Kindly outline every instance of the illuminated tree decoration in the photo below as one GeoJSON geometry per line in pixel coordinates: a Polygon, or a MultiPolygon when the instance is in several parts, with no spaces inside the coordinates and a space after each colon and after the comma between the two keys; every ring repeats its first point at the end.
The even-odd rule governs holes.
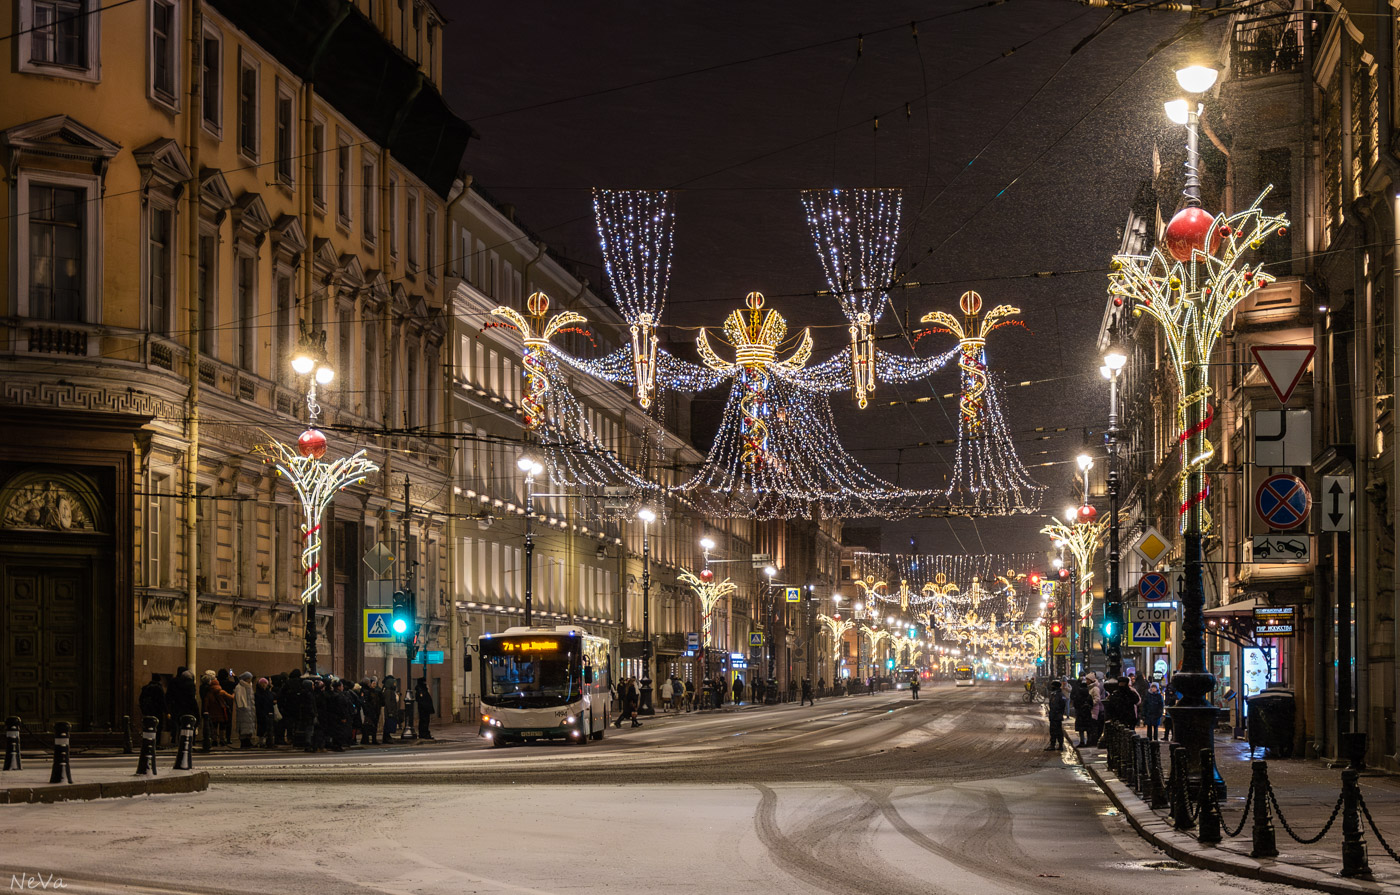
{"type": "Polygon", "coordinates": [[[1135,318],[1145,313],[1157,320],[1165,337],[1178,389],[1177,415],[1181,456],[1178,511],[1182,532],[1186,531],[1188,511],[1199,503],[1201,532],[1210,531],[1211,519],[1203,504],[1210,491],[1204,467],[1215,453],[1205,434],[1215,416],[1209,401],[1211,390],[1204,372],[1228,318],[1240,302],[1275,279],[1257,262],[1251,265],[1241,257],[1246,249],[1259,249],[1264,239],[1274,234],[1285,235],[1289,220],[1283,215],[1266,215],[1259,206],[1272,187],[1267,187],[1249,208],[1231,215],[1211,216],[1197,207],[1187,207],[1168,225],[1168,238],[1147,256],[1119,255],[1113,258],[1108,291],[1117,306],[1126,302],[1135,318]],[[1198,467],[1204,484],[1196,493],[1190,493],[1190,477],[1198,467]]]}
{"type": "Polygon", "coordinates": [[[678,576],[679,580],[689,585],[700,599],[702,615],[702,643],[707,650],[712,647],[712,628],[714,608],[723,597],[731,595],[737,591],[737,585],[727,578],[722,581],[704,581],[688,570],[678,576]]]}
{"type": "Polygon", "coordinates": [[[833,665],[839,663],[841,652],[841,645],[844,635],[855,627],[855,623],[851,620],[830,617],[820,613],[817,617],[818,623],[825,629],[831,639],[833,665]]]}
{"type": "Polygon", "coordinates": [[[922,322],[935,324],[930,332],[947,332],[957,337],[961,383],[958,434],[953,473],[946,493],[952,506],[995,512],[1033,511],[1038,508],[1045,488],[1030,478],[1016,452],[1000,406],[1000,397],[987,367],[986,342],[990,333],[1005,326],[1020,324],[1008,318],[1020,313],[1020,309],[1004,303],[983,314],[983,300],[976,291],[968,291],[959,298],[962,319],[941,310],[924,315],[922,322]]]}
{"type": "Polygon", "coordinates": [[[1078,589],[1077,617],[1082,620],[1089,617],[1092,612],[1092,602],[1091,583],[1094,576],[1092,563],[1095,554],[1102,545],[1110,521],[1106,513],[1105,518],[1065,523],[1052,516],[1051,523],[1042,528],[1041,532],[1056,542],[1062,542],[1074,557],[1078,589]]]}
{"type": "Polygon", "coordinates": [[[649,408],[655,392],[659,340],[654,330],[664,304],[670,274],[674,218],[668,192],[593,190],[595,219],[602,248],[607,276],[630,331],[634,391],[640,407],[649,408]]]}
{"type": "Polygon", "coordinates": [[[873,326],[879,322],[887,299],[887,291],[893,280],[903,194],[897,189],[804,190],[802,196],[809,228],[832,293],[837,297],[848,320],[851,342],[849,352],[851,383],[860,408],[865,408],[877,381],[873,326]]]}
{"type": "Polygon", "coordinates": [[[526,387],[521,399],[523,420],[526,428],[533,431],[544,421],[544,400],[550,386],[545,364],[546,351],[552,338],[560,332],[578,331],[573,325],[586,323],[586,318],[576,312],[564,311],[545,321],[551,299],[543,292],[534,292],[527,298],[527,307],[532,317],[528,322],[518,311],[506,306],[499,306],[491,310],[491,315],[504,318],[521,336],[523,348],[522,357],[526,387]]]}

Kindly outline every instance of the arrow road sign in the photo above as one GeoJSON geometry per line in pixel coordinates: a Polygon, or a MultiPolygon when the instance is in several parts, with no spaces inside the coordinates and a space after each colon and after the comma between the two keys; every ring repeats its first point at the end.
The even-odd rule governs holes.
{"type": "Polygon", "coordinates": [[[1285,534],[1257,535],[1252,536],[1252,550],[1251,563],[1305,564],[1310,562],[1310,552],[1311,538],[1308,533],[1283,533],[1285,534]]]}
{"type": "Polygon", "coordinates": [[[1278,474],[1265,479],[1256,490],[1255,503],[1256,515],[1273,530],[1289,530],[1297,528],[1306,522],[1311,504],[1311,497],[1303,481],[1295,476],[1284,474],[1278,474]]]}
{"type": "Polygon", "coordinates": [[[1169,581],[1166,575],[1158,572],[1152,572],[1143,575],[1139,580],[1138,586],[1140,598],[1147,602],[1167,601],[1171,599],[1171,590],[1169,581]]]}
{"type": "Polygon", "coordinates": [[[1314,345],[1267,345],[1251,347],[1251,351],[1265,377],[1281,404],[1286,404],[1301,378],[1316,350],[1314,345]]]}
{"type": "Polygon", "coordinates": [[[1323,475],[1321,482],[1321,521],[1320,530],[1326,532],[1349,532],[1352,527],[1352,477],[1343,475],[1323,475]]]}

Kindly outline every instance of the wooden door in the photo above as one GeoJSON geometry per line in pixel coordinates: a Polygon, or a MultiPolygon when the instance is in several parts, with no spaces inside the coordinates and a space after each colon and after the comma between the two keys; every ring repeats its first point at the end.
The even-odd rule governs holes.
{"type": "Polygon", "coordinates": [[[4,631],[0,635],[0,679],[5,682],[0,694],[0,715],[18,715],[28,724],[48,726],[59,719],[81,725],[86,719],[84,685],[87,680],[85,639],[87,623],[84,609],[91,601],[90,566],[61,561],[42,564],[8,562],[3,569],[3,611],[4,631]]]}

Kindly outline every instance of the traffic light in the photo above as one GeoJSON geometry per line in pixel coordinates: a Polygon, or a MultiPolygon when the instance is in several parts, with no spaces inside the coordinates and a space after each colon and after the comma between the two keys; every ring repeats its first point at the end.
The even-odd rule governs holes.
{"type": "Polygon", "coordinates": [[[911,625],[908,629],[908,635],[909,639],[913,639],[917,638],[918,634],[917,628],[911,625]]]}
{"type": "Polygon", "coordinates": [[[1113,639],[1121,622],[1122,612],[1122,602],[1109,602],[1104,604],[1104,613],[1102,621],[1102,633],[1106,641],[1113,639]]]}
{"type": "Polygon", "coordinates": [[[892,670],[895,666],[895,661],[893,658],[889,658],[886,661],[887,670],[888,669],[892,670]]]}
{"type": "Polygon", "coordinates": [[[1040,586],[1042,579],[1041,575],[1037,572],[1033,572],[1028,575],[1028,580],[1031,587],[1038,590],[1040,586]]]}
{"type": "Polygon", "coordinates": [[[412,636],[412,640],[407,647],[407,659],[409,663],[413,662],[419,651],[419,633],[415,630],[412,636]]]}
{"type": "Polygon", "coordinates": [[[392,603],[391,630],[402,643],[414,625],[410,595],[403,591],[397,591],[393,594],[392,603]]]}
{"type": "Polygon", "coordinates": [[[1062,632],[1062,627],[1061,623],[1057,621],[1053,621],[1050,626],[1051,634],[1056,637],[1061,636],[1062,632]]]}

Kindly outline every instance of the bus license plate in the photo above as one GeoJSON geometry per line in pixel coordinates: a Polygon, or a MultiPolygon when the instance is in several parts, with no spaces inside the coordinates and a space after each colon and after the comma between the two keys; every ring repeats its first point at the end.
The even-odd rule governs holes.
{"type": "Polygon", "coordinates": [[[528,737],[539,737],[543,735],[543,731],[539,730],[527,730],[521,732],[521,736],[528,737]]]}

